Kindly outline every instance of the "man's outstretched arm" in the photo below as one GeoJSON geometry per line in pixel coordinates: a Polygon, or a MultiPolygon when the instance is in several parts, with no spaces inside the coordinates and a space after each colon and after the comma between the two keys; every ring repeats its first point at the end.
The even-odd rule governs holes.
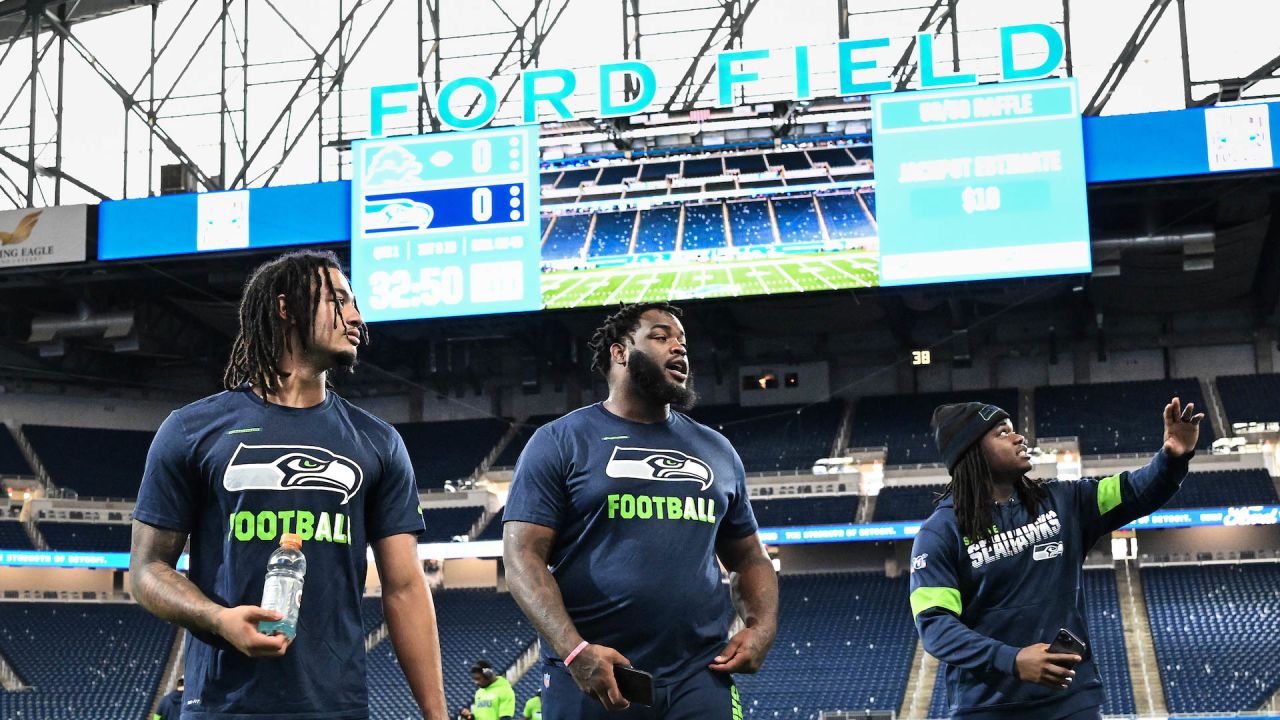
{"type": "Polygon", "coordinates": [[[392,643],[400,665],[416,701],[427,720],[445,720],[447,716],[443,686],[438,630],[432,597],[427,588],[418,555],[415,535],[402,533],[376,540],[372,543],[375,559],[382,582],[384,611],[392,643]]]}
{"type": "Polygon", "coordinates": [[[155,527],[134,519],[130,560],[131,592],[136,600],[153,615],[197,633],[219,635],[245,655],[252,657],[278,657],[284,654],[289,644],[288,639],[281,635],[268,636],[258,631],[257,622],[281,619],[280,613],[249,605],[228,608],[212,601],[186,577],[176,571],[176,564],[187,541],[188,533],[155,527]]]}

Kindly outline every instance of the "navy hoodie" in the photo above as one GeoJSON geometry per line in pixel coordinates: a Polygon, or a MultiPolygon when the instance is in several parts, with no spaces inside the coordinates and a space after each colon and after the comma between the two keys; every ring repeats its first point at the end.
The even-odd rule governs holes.
{"type": "Polygon", "coordinates": [[[925,650],[946,664],[945,675],[952,716],[970,720],[1020,718],[1054,720],[1088,708],[1097,708],[1106,700],[1095,662],[1087,653],[1069,690],[1055,690],[1018,680],[1014,662],[1021,648],[1039,643],[1052,643],[1060,627],[1065,627],[1089,644],[1083,587],[1083,560],[1099,538],[1161,507],[1174,495],[1187,471],[1191,454],[1175,460],[1162,449],[1146,467],[1097,480],[1044,482],[1046,498],[1035,516],[1015,498],[996,507],[993,520],[998,534],[973,544],[961,535],[951,497],[943,499],[914,540],[910,586],[912,613],[925,650]]]}

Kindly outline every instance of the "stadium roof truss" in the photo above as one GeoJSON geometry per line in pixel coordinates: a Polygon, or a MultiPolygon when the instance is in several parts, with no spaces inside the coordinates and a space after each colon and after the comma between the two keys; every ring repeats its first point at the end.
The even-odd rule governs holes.
{"type": "MultiPolygon", "coordinates": [[[[573,58],[583,19],[602,16],[600,0],[480,0],[466,5],[467,15],[442,0],[195,0],[184,2],[123,0],[0,0],[0,173],[0,206],[25,207],[151,195],[174,189],[216,190],[344,178],[350,141],[366,135],[370,56],[413,40],[413,60],[423,87],[416,109],[394,133],[441,130],[432,102],[445,81],[464,75],[493,77],[502,102],[497,123],[515,121],[520,71],[573,58]],[[181,168],[180,179],[160,177],[162,165],[181,168]]],[[[778,0],[617,0],[618,43],[599,57],[579,57],[577,65],[623,58],[662,64],[656,106],[667,112],[687,112],[710,104],[717,52],[759,44],[761,9],[778,0]]],[[[892,79],[897,89],[909,87],[917,76],[915,36],[923,31],[949,37],[947,58],[955,71],[982,51],[962,48],[961,35],[989,29],[960,23],[968,5],[960,0],[806,0],[830,15],[812,17],[829,41],[863,36],[872,19],[896,39],[892,79]]],[[[1280,71],[1280,55],[1237,77],[1217,80],[1192,79],[1184,0],[1152,0],[1100,83],[1088,92],[1087,113],[1102,113],[1154,30],[1168,15],[1178,22],[1186,106],[1232,101],[1249,91],[1253,98],[1280,71]]],[[[1064,27],[1067,74],[1073,73],[1071,0],[1038,0],[1039,20],[1064,27]]],[[[621,149],[628,147],[615,120],[590,121],[621,149]]],[[[741,95],[742,103],[779,99],[741,95]]],[[[627,76],[626,98],[639,92],[627,76]]]]}

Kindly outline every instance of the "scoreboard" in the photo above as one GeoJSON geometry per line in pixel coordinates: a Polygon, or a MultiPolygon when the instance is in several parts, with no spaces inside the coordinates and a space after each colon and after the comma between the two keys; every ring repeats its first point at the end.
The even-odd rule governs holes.
{"type": "Polygon", "coordinates": [[[893,285],[1090,272],[1091,266],[1082,127],[1074,78],[873,96],[873,133],[880,247],[880,285],[893,285]]]}
{"type": "Polygon", "coordinates": [[[520,126],[481,131],[361,141],[353,143],[351,278],[366,321],[381,321],[526,311],[541,309],[539,166],[537,126],[520,126]]]}

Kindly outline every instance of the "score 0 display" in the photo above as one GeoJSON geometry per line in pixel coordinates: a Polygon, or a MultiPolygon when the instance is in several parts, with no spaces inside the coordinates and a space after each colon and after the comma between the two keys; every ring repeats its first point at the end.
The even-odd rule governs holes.
{"type": "Polygon", "coordinates": [[[880,282],[885,286],[935,282],[1091,272],[1082,129],[1074,78],[873,96],[872,108],[880,249],[880,282]]]}
{"type": "Polygon", "coordinates": [[[541,308],[539,166],[537,126],[519,126],[492,130],[361,141],[353,143],[352,222],[352,282],[365,320],[370,322],[537,310],[541,308]]]}

